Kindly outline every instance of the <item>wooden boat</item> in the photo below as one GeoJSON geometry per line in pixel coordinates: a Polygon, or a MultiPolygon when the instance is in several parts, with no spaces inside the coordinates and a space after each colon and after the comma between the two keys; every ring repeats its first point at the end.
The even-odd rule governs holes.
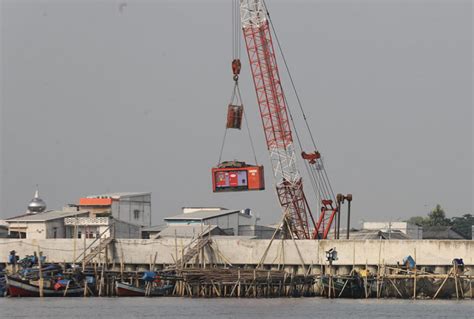
{"type": "Polygon", "coordinates": [[[0,272],[0,297],[4,297],[5,296],[7,292],[6,286],[6,275],[1,270],[0,272]]]}
{"type": "Polygon", "coordinates": [[[340,278],[332,278],[332,287],[330,287],[329,282],[329,276],[323,274],[322,278],[322,284],[326,294],[329,294],[329,289],[332,289],[331,295],[334,297],[351,298],[362,298],[364,290],[364,284],[361,278],[357,276],[356,277],[340,278]]]}
{"type": "MultiPolygon", "coordinates": [[[[11,276],[7,276],[7,282],[8,292],[11,297],[40,297],[40,286],[32,284],[29,280],[25,280],[11,276]]],[[[68,287],[64,289],[54,290],[56,289],[47,288],[43,286],[43,297],[61,297],[65,296],[69,297],[76,296],[84,296],[84,288],[78,286],[68,287]]]]}
{"type": "Polygon", "coordinates": [[[146,294],[146,290],[145,286],[141,287],[137,287],[127,283],[121,282],[116,282],[116,295],[121,297],[148,296],[163,296],[169,294],[173,290],[173,285],[166,285],[158,287],[151,287],[148,294],[146,294]]]}

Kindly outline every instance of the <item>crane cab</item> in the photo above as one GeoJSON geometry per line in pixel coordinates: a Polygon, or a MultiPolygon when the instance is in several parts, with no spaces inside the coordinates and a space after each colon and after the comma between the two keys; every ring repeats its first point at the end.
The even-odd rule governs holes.
{"type": "Polygon", "coordinates": [[[263,190],[265,189],[264,174],[264,170],[263,166],[249,165],[244,162],[231,161],[233,162],[223,162],[216,167],[212,168],[212,176],[213,192],[231,192],[240,191],[263,190]]]}

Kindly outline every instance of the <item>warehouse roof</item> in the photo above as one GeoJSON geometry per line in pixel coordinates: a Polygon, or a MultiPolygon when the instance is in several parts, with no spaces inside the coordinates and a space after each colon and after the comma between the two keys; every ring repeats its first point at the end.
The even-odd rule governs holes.
{"type": "Polygon", "coordinates": [[[423,239],[457,239],[462,240],[467,238],[454,229],[452,226],[427,226],[423,227],[423,239]]]}
{"type": "Polygon", "coordinates": [[[221,210],[201,210],[194,212],[184,213],[174,216],[164,218],[165,221],[180,220],[180,221],[191,220],[201,221],[203,220],[210,219],[222,216],[238,213],[244,217],[250,218],[250,216],[241,212],[240,210],[233,210],[223,209],[221,210]]]}
{"type": "Polygon", "coordinates": [[[181,225],[179,226],[169,226],[162,230],[155,238],[162,237],[181,237],[190,238],[198,236],[207,236],[210,232],[214,235],[227,235],[222,229],[215,225],[208,225],[204,226],[198,225],[181,225]]]}
{"type": "Polygon", "coordinates": [[[166,224],[161,224],[159,225],[158,225],[142,228],[141,232],[159,232],[168,227],[166,224]]]}
{"type": "Polygon", "coordinates": [[[382,239],[405,240],[410,239],[408,236],[400,231],[396,230],[392,230],[390,233],[378,230],[356,230],[350,232],[350,237],[348,237],[352,240],[361,240],[382,239]]]}
{"type": "Polygon", "coordinates": [[[60,211],[52,210],[41,213],[33,214],[26,214],[10,218],[5,221],[7,222],[37,222],[58,219],[80,215],[88,214],[88,211],[60,211]]]}

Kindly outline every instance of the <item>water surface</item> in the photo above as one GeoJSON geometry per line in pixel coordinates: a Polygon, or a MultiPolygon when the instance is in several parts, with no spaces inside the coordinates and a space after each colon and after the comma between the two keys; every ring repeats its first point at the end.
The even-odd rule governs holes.
{"type": "Polygon", "coordinates": [[[119,319],[126,318],[191,318],[195,319],[232,318],[323,318],[327,319],[346,318],[401,318],[405,319],[440,318],[474,318],[474,301],[442,301],[374,300],[330,300],[321,298],[267,299],[196,299],[167,297],[169,298],[22,298],[0,298],[0,318],[111,318],[119,319]]]}

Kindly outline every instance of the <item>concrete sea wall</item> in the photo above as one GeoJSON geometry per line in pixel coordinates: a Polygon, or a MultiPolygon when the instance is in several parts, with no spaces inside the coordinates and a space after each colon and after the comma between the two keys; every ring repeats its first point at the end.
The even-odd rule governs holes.
{"type": "MultiPolygon", "coordinates": [[[[423,266],[449,266],[454,258],[463,258],[466,265],[474,265],[474,241],[434,240],[368,240],[362,241],[340,240],[302,240],[298,241],[286,240],[275,240],[270,247],[263,263],[268,266],[281,264],[299,266],[303,264],[316,266],[326,264],[325,252],[332,248],[336,249],[339,258],[332,264],[337,267],[346,268],[353,265],[357,266],[366,265],[373,266],[381,264],[394,265],[402,261],[404,257],[410,255],[415,258],[418,265],[423,266]]],[[[118,264],[122,261],[128,267],[149,265],[156,256],[156,265],[173,264],[175,260],[181,258],[183,249],[189,242],[189,239],[176,238],[164,238],[155,240],[145,239],[117,239],[111,245],[108,254],[110,262],[118,264]]],[[[49,262],[72,262],[75,256],[80,255],[93,240],[55,239],[40,240],[28,239],[0,239],[0,263],[6,263],[10,251],[15,250],[20,257],[32,254],[39,249],[46,256],[49,262]]],[[[261,260],[271,240],[262,240],[244,239],[236,237],[213,237],[212,242],[212,249],[205,248],[205,259],[218,264],[226,262],[235,265],[257,265],[261,260]]]]}

